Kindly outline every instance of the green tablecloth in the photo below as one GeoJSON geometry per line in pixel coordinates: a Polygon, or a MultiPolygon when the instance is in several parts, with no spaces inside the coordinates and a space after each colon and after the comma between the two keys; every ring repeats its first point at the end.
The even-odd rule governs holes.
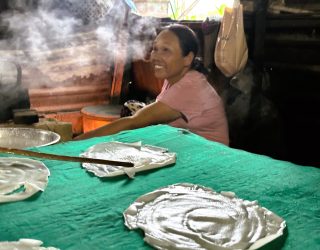
{"type": "Polygon", "coordinates": [[[230,148],[218,143],[211,142],[196,135],[164,125],[158,125],[131,131],[126,131],[120,134],[81,141],[73,141],[35,149],[32,150],[42,152],[77,156],[89,147],[98,143],[113,140],[124,142],[130,142],[141,141],[146,144],[164,147],[177,153],[177,161],[174,166],[138,173],[134,180],[124,176],[101,179],[87,172],[77,163],[64,162],[48,160],[42,160],[51,171],[48,185],[45,191],[23,201],[0,204],[0,241],[14,241],[20,238],[29,238],[42,240],[45,246],[54,246],[62,250],[127,249],[151,249],[143,240],[143,234],[141,230],[130,231],[125,227],[122,213],[133,201],[141,195],[167,185],[185,182],[197,184],[209,187],[217,191],[234,191],[239,198],[250,200],[258,200],[259,204],[267,208],[285,219],[287,223],[287,236],[283,237],[283,249],[311,250],[320,249],[320,169],[313,167],[296,165],[288,162],[275,160],[268,157],[230,148]]]}

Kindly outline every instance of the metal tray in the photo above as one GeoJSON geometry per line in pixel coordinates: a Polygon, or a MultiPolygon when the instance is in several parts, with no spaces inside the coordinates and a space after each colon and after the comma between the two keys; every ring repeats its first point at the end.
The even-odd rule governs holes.
{"type": "Polygon", "coordinates": [[[45,130],[30,128],[0,128],[0,147],[3,147],[20,149],[32,147],[40,147],[49,145],[57,143],[60,139],[60,135],[54,132],[45,130]]]}

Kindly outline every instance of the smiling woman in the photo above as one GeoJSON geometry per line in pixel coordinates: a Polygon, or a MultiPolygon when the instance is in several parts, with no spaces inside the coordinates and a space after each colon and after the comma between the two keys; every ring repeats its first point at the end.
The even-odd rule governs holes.
{"type": "Polygon", "coordinates": [[[210,140],[229,145],[228,126],[222,101],[217,93],[207,80],[203,72],[205,71],[203,66],[196,57],[199,47],[196,34],[189,27],[179,24],[174,24],[163,28],[154,41],[150,59],[156,77],[164,81],[162,89],[155,102],[144,107],[130,117],[124,117],[102,127],[79,136],[75,139],[82,139],[113,134],[125,130],[134,129],[156,124],[165,123],[175,127],[187,129],[210,140]]]}

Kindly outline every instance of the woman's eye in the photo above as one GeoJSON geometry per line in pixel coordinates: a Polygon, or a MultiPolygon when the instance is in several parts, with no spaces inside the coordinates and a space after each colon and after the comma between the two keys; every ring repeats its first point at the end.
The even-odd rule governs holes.
{"type": "Polygon", "coordinates": [[[170,50],[167,48],[163,48],[162,51],[164,52],[168,52],[170,50]]]}
{"type": "Polygon", "coordinates": [[[152,52],[156,53],[154,52],[159,53],[168,53],[170,50],[167,48],[163,48],[154,47],[152,48],[152,52]]]}

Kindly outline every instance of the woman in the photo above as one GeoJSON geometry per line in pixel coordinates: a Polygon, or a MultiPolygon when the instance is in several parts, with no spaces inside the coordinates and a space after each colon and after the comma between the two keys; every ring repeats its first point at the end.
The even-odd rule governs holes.
{"type": "Polygon", "coordinates": [[[203,69],[196,58],[198,51],[198,41],[194,32],[186,26],[178,24],[174,24],[164,28],[155,39],[151,53],[151,61],[154,68],[154,73],[157,78],[165,80],[161,92],[154,103],[148,105],[141,109],[132,116],[120,118],[114,122],[79,136],[75,139],[82,139],[113,134],[125,130],[140,128],[150,125],[162,123],[167,123],[173,126],[188,129],[193,132],[210,140],[219,142],[228,145],[229,141],[227,120],[225,114],[223,104],[220,98],[214,89],[208,82],[204,74],[200,72],[203,69]]]}

